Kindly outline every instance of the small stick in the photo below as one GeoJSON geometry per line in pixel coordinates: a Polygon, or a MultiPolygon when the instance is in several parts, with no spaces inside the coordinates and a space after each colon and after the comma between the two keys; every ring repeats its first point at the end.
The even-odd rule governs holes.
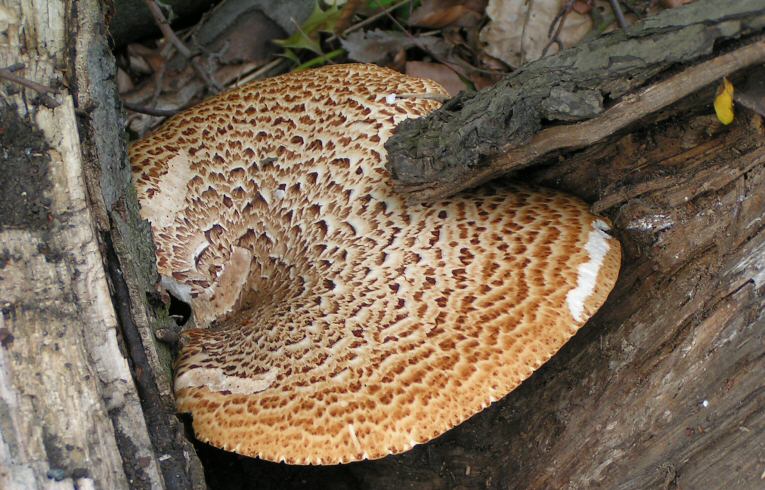
{"type": "Polygon", "coordinates": [[[204,70],[194,58],[194,54],[190,50],[178,37],[172,29],[169,24],[161,9],[157,4],[155,0],[144,0],[161,32],[168,43],[172,44],[179,53],[187,59],[198,76],[203,80],[210,90],[216,93],[221,91],[222,87],[209,73],[204,70]]]}
{"type": "Polygon", "coordinates": [[[129,102],[123,100],[122,104],[126,108],[131,111],[145,114],[152,116],[161,117],[170,117],[180,112],[185,108],[173,109],[161,109],[143,106],[129,102]]]}
{"type": "Polygon", "coordinates": [[[13,71],[17,71],[23,68],[23,65],[14,64],[7,68],[0,68],[0,79],[4,79],[30,89],[40,94],[41,101],[46,107],[51,108],[57,107],[60,104],[47,94],[56,93],[56,90],[25,78],[14,74],[13,71]]]}
{"type": "Polygon", "coordinates": [[[409,99],[417,98],[422,99],[433,100],[441,102],[445,102],[452,98],[448,95],[432,94],[427,93],[423,94],[411,93],[404,93],[402,94],[391,94],[392,98],[409,99]]]}
{"type": "Polygon", "coordinates": [[[335,26],[335,32],[342,32],[350,26],[354,15],[362,6],[362,0],[348,0],[343,7],[337,20],[335,26]]]}
{"type": "Polygon", "coordinates": [[[623,98],[619,103],[592,119],[575,124],[553,126],[536,133],[527,144],[506,148],[489,162],[487,166],[478,171],[451,182],[432,182],[414,185],[398,184],[397,189],[410,194],[412,199],[418,201],[429,201],[443,198],[469,188],[474,187],[497,177],[526,166],[545,155],[557,150],[581,148],[595,143],[649,114],[661,110],[676,101],[731,73],[751,65],[765,62],[765,40],[760,40],[684,70],[666,79],[623,98]]]}
{"type": "Polygon", "coordinates": [[[382,10],[359,22],[338,34],[334,34],[327,39],[327,42],[331,42],[341,37],[343,37],[361,28],[374,22],[380,18],[387,15],[391,12],[406,4],[411,2],[413,0],[403,0],[382,10]]]}
{"type": "Polygon", "coordinates": [[[560,50],[564,47],[559,37],[567,17],[571,11],[576,0],[568,0],[562,9],[561,9],[553,20],[548,31],[548,36],[550,39],[544,48],[541,55],[543,57],[546,55],[549,49],[555,43],[560,50]]]}
{"type": "Polygon", "coordinates": [[[419,39],[410,32],[388,11],[386,11],[385,15],[403,32],[416,46],[432,56],[436,60],[456,74],[460,78],[462,74],[458,71],[452,65],[421,43],[419,39]]]}
{"type": "Polygon", "coordinates": [[[628,27],[626,20],[619,4],[618,0],[609,0],[613,11],[616,18],[617,22],[622,30],[626,30],[628,27]]]}
{"type": "Polygon", "coordinates": [[[240,87],[252,81],[260,78],[273,70],[277,69],[282,64],[287,61],[283,58],[276,58],[268,63],[257,68],[253,71],[245,74],[242,78],[233,83],[233,87],[240,87]]]}

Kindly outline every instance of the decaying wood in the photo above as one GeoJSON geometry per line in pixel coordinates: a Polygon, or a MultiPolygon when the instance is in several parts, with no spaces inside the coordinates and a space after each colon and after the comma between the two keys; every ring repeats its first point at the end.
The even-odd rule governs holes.
{"type": "MultiPolygon", "coordinates": [[[[208,460],[211,483],[269,488],[307,487],[397,489],[404,488],[761,488],[765,462],[765,393],[761,379],[765,366],[765,133],[761,119],[740,114],[729,129],[692,110],[658,125],[588,149],[556,165],[527,173],[527,178],[579,194],[612,218],[626,253],[620,283],[605,307],[570,344],[515,392],[435,442],[384,460],[327,468],[288,467],[214,453],[208,460]]],[[[143,301],[155,278],[151,245],[137,216],[123,150],[103,129],[120,127],[112,85],[102,82],[113,76],[105,45],[96,36],[98,1],[82,0],[74,5],[51,0],[43,11],[36,8],[40,2],[0,0],[0,67],[24,62],[22,77],[57,89],[58,108],[36,106],[34,93],[4,83],[0,88],[7,102],[0,103],[0,165],[0,431],[0,488],[186,488],[202,482],[189,448],[179,443],[165,370],[169,354],[154,345],[152,311],[143,301]],[[135,353],[136,375],[132,377],[123,350],[135,353]]],[[[667,64],[694,52],[708,53],[714,29],[728,34],[747,32],[762,24],[762,14],[751,13],[746,19],[738,14],[694,24],[696,36],[670,53],[667,64]]],[[[655,74],[648,69],[634,86],[613,86],[609,94],[622,94],[655,74]]],[[[714,13],[732,6],[699,1],[714,13]]],[[[731,2],[746,10],[759,2],[731,2]]]]}
{"type": "MultiPolygon", "coordinates": [[[[715,43],[759,32],[765,25],[765,0],[748,0],[721,4],[712,0],[700,0],[686,7],[669,10],[645,20],[627,31],[612,34],[524,66],[490,89],[476,94],[461,94],[428,117],[403,123],[387,144],[389,168],[399,189],[414,200],[427,200],[437,198],[481,182],[500,173],[527,163],[546,153],[553,137],[562,136],[569,139],[551,145],[577,145],[592,143],[593,137],[582,135],[577,128],[555,128],[539,133],[543,126],[557,120],[570,122],[601,117],[581,130],[597,128],[600,135],[608,126],[602,125],[611,115],[602,114],[609,102],[626,95],[626,101],[613,109],[622,120],[613,126],[617,129],[630,122],[629,109],[641,110],[640,103],[650,103],[651,89],[633,100],[627,94],[653,77],[679,64],[688,63],[710,54],[715,43]]],[[[761,47],[754,44],[749,52],[754,63],[762,57],[761,47]]],[[[741,60],[731,57],[729,67],[742,67],[741,60]]]]}
{"type": "Polygon", "coordinates": [[[114,67],[103,32],[102,3],[93,0],[47,2],[41,11],[39,2],[0,0],[0,66],[25,66],[16,74],[52,90],[47,93],[58,105],[47,108],[33,91],[12,83],[1,84],[0,121],[0,309],[0,489],[67,488],[199,488],[203,481],[192,451],[174,420],[168,378],[160,371],[145,298],[156,278],[156,271],[141,271],[127,252],[151,265],[153,252],[146,229],[138,219],[122,142],[120,115],[114,85],[103,81],[114,78],[114,67]],[[144,359],[126,359],[125,350],[135,350],[136,340],[144,359]],[[137,391],[130,363],[136,369],[137,391]],[[155,400],[154,406],[141,405],[148,400],[155,400]]]}
{"type": "Polygon", "coordinates": [[[417,199],[430,200],[439,199],[476,186],[529,165],[557,151],[582,148],[595,143],[708,85],[738,70],[765,61],[765,40],[760,40],[692,67],[628,96],[601,114],[586,121],[574,124],[552,126],[535,134],[529,142],[491,159],[487,164],[456,181],[442,182],[435,186],[426,186],[417,193],[417,199]]]}
{"type": "Polygon", "coordinates": [[[437,440],[406,453],[376,461],[326,468],[298,468],[224,456],[224,452],[205,450],[212,488],[231,488],[248,481],[259,481],[259,488],[420,489],[527,489],[762,488],[765,468],[765,391],[761,377],[765,369],[765,131],[762,118],[740,111],[732,126],[723,127],[698,99],[689,109],[662,123],[588,149],[558,164],[525,173],[524,179],[567,190],[597,204],[599,210],[613,220],[625,254],[619,283],[604,307],[569,344],[516,391],[437,440]]]}

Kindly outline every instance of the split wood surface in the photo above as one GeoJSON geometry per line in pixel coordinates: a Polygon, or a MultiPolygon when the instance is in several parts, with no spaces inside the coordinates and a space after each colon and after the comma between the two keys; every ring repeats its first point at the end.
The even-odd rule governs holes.
{"type": "Polygon", "coordinates": [[[126,161],[116,87],[112,82],[115,68],[104,33],[101,2],[82,0],[74,10],[70,2],[50,0],[42,11],[37,1],[0,0],[0,67],[12,67],[0,74],[0,161],[3,173],[0,187],[0,407],[0,488],[11,490],[43,488],[174,489],[203,488],[203,475],[190,443],[184,441],[172,407],[169,381],[160,365],[150,328],[150,307],[146,304],[147,292],[152,292],[156,274],[150,238],[139,219],[126,161]],[[135,262],[146,257],[143,274],[136,272],[135,262]],[[129,364],[125,351],[133,354],[129,364]]]}

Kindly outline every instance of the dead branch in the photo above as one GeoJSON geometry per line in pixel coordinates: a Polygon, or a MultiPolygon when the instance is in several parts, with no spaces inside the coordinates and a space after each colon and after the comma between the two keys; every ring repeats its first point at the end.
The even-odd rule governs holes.
{"type": "Polygon", "coordinates": [[[413,200],[422,201],[442,197],[530,163],[552,151],[591,144],[645,115],[657,110],[732,71],[756,62],[761,45],[726,55],[707,65],[647,89],[643,89],[660,74],[707,59],[721,41],[748,36],[750,45],[765,21],[765,0],[744,0],[722,6],[711,0],[699,0],[689,6],[670,10],[646,19],[624,31],[614,33],[528,64],[485,91],[461,94],[427,117],[403,122],[386,145],[389,170],[398,189],[413,200]],[[740,55],[749,53],[752,59],[742,59],[740,55]],[[716,66],[716,73],[703,71],[716,66]],[[568,122],[565,126],[554,121],[568,122]]]}
{"type": "Polygon", "coordinates": [[[183,110],[183,108],[175,109],[161,109],[149,107],[144,106],[123,100],[122,103],[125,108],[131,111],[157,117],[169,117],[174,115],[183,110]]]}
{"type": "Polygon", "coordinates": [[[580,148],[597,142],[650,114],[662,109],[676,101],[733,72],[755,64],[765,62],[765,39],[695,66],[629,96],[599,116],[581,123],[553,127],[541,131],[534,136],[528,144],[520,146],[492,160],[489,165],[466,180],[458,181],[431,190],[423,191],[424,199],[438,199],[475,186],[512,171],[524,167],[546,155],[559,150],[580,148]]]}
{"type": "Polygon", "coordinates": [[[13,72],[23,68],[23,65],[16,65],[5,68],[0,68],[0,79],[4,79],[35,91],[40,95],[41,101],[46,107],[51,108],[57,107],[60,104],[47,94],[57,92],[51,88],[25,78],[14,74],[13,72]]]}
{"type": "Polygon", "coordinates": [[[204,70],[194,57],[194,55],[188,47],[177,36],[170,26],[161,9],[155,0],[144,0],[163,36],[169,44],[172,44],[181,55],[188,60],[195,72],[205,83],[212,92],[216,93],[221,91],[222,87],[212,76],[208,71],[204,70]]]}

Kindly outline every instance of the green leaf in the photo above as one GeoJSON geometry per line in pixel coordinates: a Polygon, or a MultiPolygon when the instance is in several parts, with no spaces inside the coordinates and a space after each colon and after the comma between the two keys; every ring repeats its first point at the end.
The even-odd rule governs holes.
{"type": "Polygon", "coordinates": [[[334,28],[340,15],[341,9],[335,5],[330,5],[324,10],[317,2],[311,15],[297,31],[289,37],[285,39],[272,41],[276,44],[285,48],[298,49],[307,49],[319,55],[323,54],[321,47],[318,41],[318,36],[320,32],[334,32],[334,28]]]}
{"type": "Polygon", "coordinates": [[[329,62],[333,59],[341,55],[345,54],[345,49],[337,49],[324,55],[319,56],[308,61],[294,68],[292,71],[295,72],[303,71],[314,67],[323,65],[329,62]]]}
{"type": "Polygon", "coordinates": [[[289,48],[285,48],[284,52],[279,56],[281,56],[287,59],[292,62],[296,65],[300,65],[300,60],[296,53],[291,49],[289,48]]]}

